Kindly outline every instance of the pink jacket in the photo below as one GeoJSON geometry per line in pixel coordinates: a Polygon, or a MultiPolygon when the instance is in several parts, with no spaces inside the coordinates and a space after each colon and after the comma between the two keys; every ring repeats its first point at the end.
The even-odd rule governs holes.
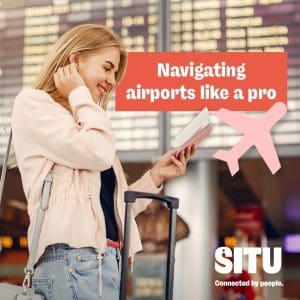
{"type": "MultiPolygon", "coordinates": [[[[35,261],[37,262],[47,245],[58,243],[66,243],[73,247],[94,247],[101,253],[105,253],[106,239],[106,232],[104,216],[100,203],[99,196],[101,184],[100,172],[112,166],[116,176],[116,186],[114,195],[115,215],[121,240],[123,236],[125,208],[123,197],[125,190],[132,190],[158,193],[162,187],[156,188],[149,171],[133,184],[128,187],[122,167],[115,153],[116,151],[115,140],[111,130],[110,120],[104,110],[95,104],[87,86],[82,86],[75,89],[70,93],[69,98],[72,114],[54,100],[45,92],[35,89],[22,90],[17,96],[13,107],[12,122],[13,139],[18,164],[22,179],[23,188],[28,202],[28,212],[30,219],[30,225],[28,231],[28,238],[30,246],[37,213],[39,206],[43,181],[52,167],[54,177],[50,195],[49,204],[45,217],[35,261]]],[[[133,221],[131,229],[130,257],[142,249],[141,242],[136,222],[133,221]]],[[[135,216],[145,209],[151,200],[144,199],[135,203],[133,212],[135,216]]]]}

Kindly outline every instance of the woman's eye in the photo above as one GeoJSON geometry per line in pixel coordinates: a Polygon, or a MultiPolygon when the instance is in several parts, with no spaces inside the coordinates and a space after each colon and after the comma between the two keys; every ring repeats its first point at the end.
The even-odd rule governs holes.
{"type": "Polygon", "coordinates": [[[106,71],[110,71],[110,68],[108,68],[104,67],[104,68],[106,71]]]}

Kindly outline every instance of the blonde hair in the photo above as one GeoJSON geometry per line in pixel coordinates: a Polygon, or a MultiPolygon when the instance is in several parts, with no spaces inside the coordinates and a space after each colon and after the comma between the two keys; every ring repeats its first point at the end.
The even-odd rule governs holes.
{"type": "MultiPolygon", "coordinates": [[[[78,52],[84,56],[92,55],[108,47],[117,47],[120,52],[120,61],[118,71],[116,74],[116,84],[114,88],[115,89],[123,78],[127,65],[128,58],[126,50],[119,36],[114,32],[105,26],[97,24],[85,24],[74,27],[66,32],[56,41],[51,50],[46,57],[45,61],[38,74],[32,87],[46,92],[57,102],[70,111],[71,111],[68,101],[61,96],[56,87],[54,81],[54,75],[58,68],[63,67],[70,63],[69,58],[72,53],[78,52]]],[[[12,143],[9,156],[8,168],[12,168],[17,167],[17,162],[13,145],[12,143]]],[[[108,105],[108,102],[113,90],[109,90],[105,97],[101,103],[101,107],[106,110],[108,105]]]]}
{"type": "MultiPolygon", "coordinates": [[[[83,56],[87,56],[92,55],[108,47],[115,47],[119,49],[120,53],[120,61],[118,71],[116,74],[116,84],[115,88],[123,78],[127,64],[128,59],[126,50],[118,35],[114,32],[105,26],[97,24],[84,24],[72,28],[66,32],[57,40],[48,54],[39,72],[33,85],[34,88],[42,90],[48,93],[52,98],[63,106],[68,110],[71,111],[68,101],[59,94],[54,82],[54,75],[58,68],[63,67],[70,63],[69,58],[72,53],[78,52],[83,56]]],[[[101,103],[102,108],[106,110],[108,105],[108,101],[113,91],[114,90],[110,89],[101,103]]]]}

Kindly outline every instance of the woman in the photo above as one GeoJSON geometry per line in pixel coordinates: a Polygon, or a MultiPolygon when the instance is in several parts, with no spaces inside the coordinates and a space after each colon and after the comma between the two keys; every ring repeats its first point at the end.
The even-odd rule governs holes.
{"type": "MultiPolygon", "coordinates": [[[[127,54],[122,43],[116,34],[104,26],[93,24],[85,24],[73,28],[60,37],[47,57],[32,89],[22,90],[15,100],[12,117],[12,126],[15,151],[25,193],[28,203],[28,212],[30,219],[28,235],[30,245],[38,208],[43,181],[51,168],[53,172],[53,181],[47,210],[35,259],[36,266],[33,278],[33,288],[48,299],[100,299],[111,300],[119,298],[121,259],[120,253],[124,220],[124,209],[123,196],[125,190],[133,190],[157,193],[161,190],[163,182],[167,179],[182,175],[185,171],[188,159],[195,152],[195,148],[189,148],[176,159],[173,150],[168,152],[147,172],[137,181],[128,187],[120,162],[116,155],[115,140],[111,130],[110,121],[105,111],[109,97],[123,77],[127,63],[127,54]]],[[[135,253],[142,249],[141,243],[136,223],[132,224],[130,254],[132,261],[135,253]]],[[[145,199],[134,204],[134,217],[144,210],[150,201],[145,199]]]]}

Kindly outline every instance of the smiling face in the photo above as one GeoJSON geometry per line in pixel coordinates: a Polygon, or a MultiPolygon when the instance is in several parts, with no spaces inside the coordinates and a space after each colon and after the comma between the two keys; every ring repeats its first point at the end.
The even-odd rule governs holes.
{"type": "Polygon", "coordinates": [[[118,48],[114,47],[108,47],[94,54],[86,56],[80,55],[75,58],[70,57],[71,63],[74,58],[78,65],[78,72],[82,77],[86,85],[89,89],[92,95],[93,99],[96,103],[102,100],[106,93],[114,88],[116,84],[116,75],[118,71],[120,60],[120,52],[118,48]]]}

